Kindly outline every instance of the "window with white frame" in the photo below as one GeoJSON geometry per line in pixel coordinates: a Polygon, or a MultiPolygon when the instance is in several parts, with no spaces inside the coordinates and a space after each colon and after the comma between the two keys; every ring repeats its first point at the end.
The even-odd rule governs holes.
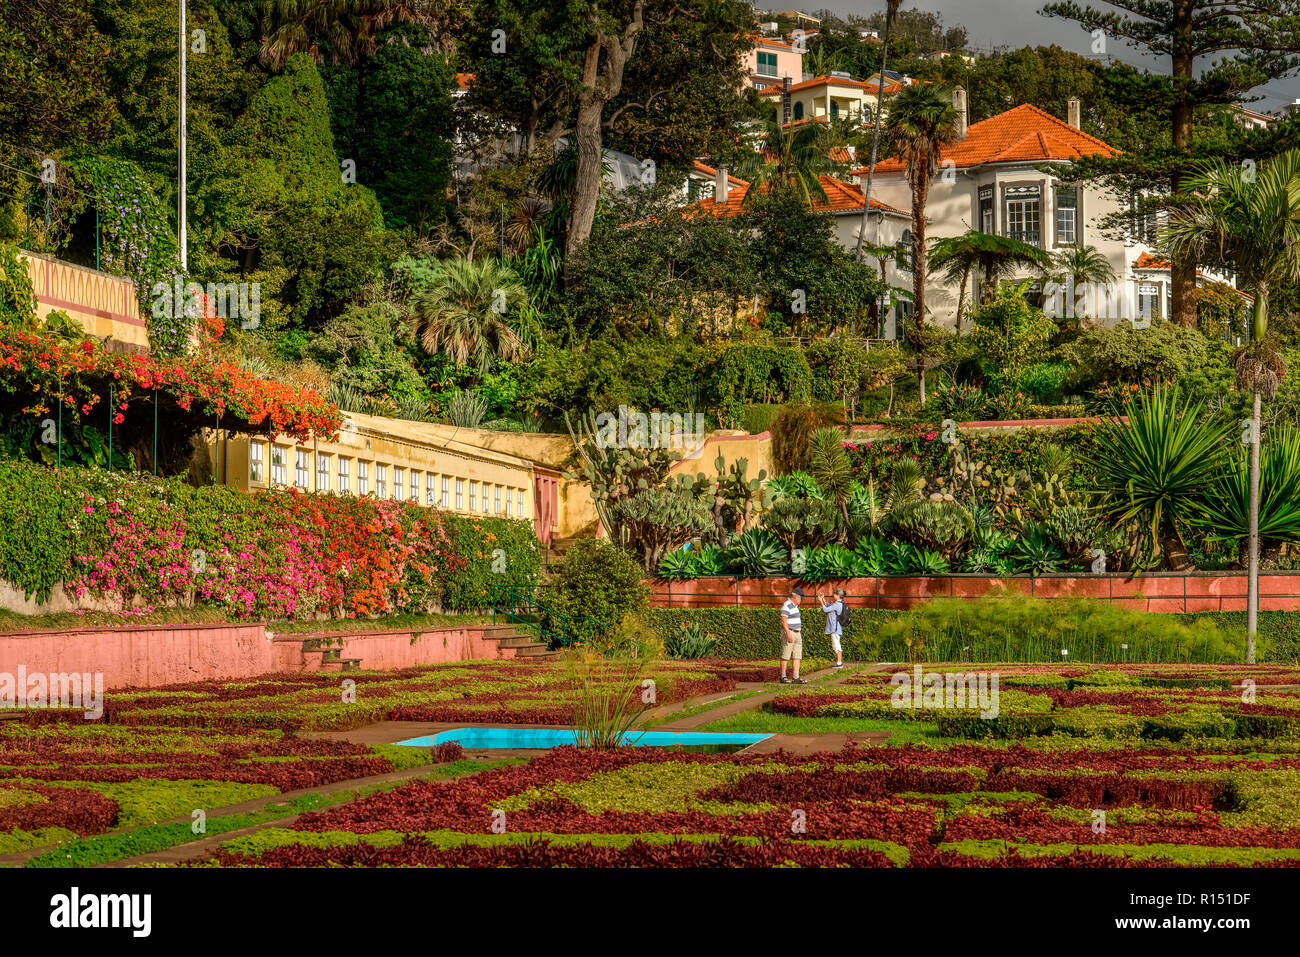
{"type": "Polygon", "coordinates": [[[1071,186],[1061,186],[1056,188],[1056,245],[1070,245],[1079,243],[1078,216],[1078,188],[1071,186]]]}
{"type": "Polygon", "coordinates": [[[420,472],[416,470],[412,469],[410,473],[409,497],[411,502],[418,504],[420,499],[420,472]]]}
{"type": "Polygon", "coordinates": [[[980,230],[986,233],[994,233],[994,186],[981,186],[978,193],[980,230]]]}
{"type": "Polygon", "coordinates": [[[471,513],[477,511],[477,501],[478,487],[479,483],[475,480],[470,480],[469,484],[468,499],[468,509],[471,513]]]}
{"type": "Polygon", "coordinates": [[[494,485],[494,514],[500,515],[502,510],[501,495],[502,487],[499,485],[494,485]]]}
{"type": "Polygon", "coordinates": [[[369,492],[369,462],[357,460],[357,492],[358,496],[366,496],[369,492]]]}
{"type": "Polygon", "coordinates": [[[441,507],[446,508],[450,508],[450,476],[443,475],[441,483],[441,507]]]}
{"type": "Polygon", "coordinates": [[[376,494],[379,499],[383,499],[387,498],[387,466],[384,464],[376,464],[376,494]]]}
{"type": "Polygon", "coordinates": [[[310,452],[303,449],[298,449],[295,453],[295,485],[305,491],[308,487],[308,482],[310,475],[310,452]]]}
{"type": "Polygon", "coordinates": [[[350,484],[350,460],[342,456],[338,456],[338,492],[343,493],[349,493],[351,489],[350,484]]]}
{"type": "Polygon", "coordinates": [[[1139,284],[1137,291],[1137,318],[1155,320],[1161,318],[1161,303],[1160,286],[1156,284],[1139,284]]]}
{"type": "Polygon", "coordinates": [[[436,503],[436,475],[433,473],[426,473],[426,504],[433,507],[436,503]]]}
{"type": "Polygon", "coordinates": [[[271,454],[271,483],[283,485],[287,483],[286,450],[281,447],[272,445],[271,454]]]}
{"type": "Polygon", "coordinates": [[[395,500],[402,501],[404,498],[404,470],[402,467],[394,466],[393,471],[393,496],[395,500]]]}
{"type": "Polygon", "coordinates": [[[481,500],[481,510],[483,514],[488,514],[490,506],[489,501],[489,484],[485,482],[483,484],[481,500]]]}
{"type": "Polygon", "coordinates": [[[251,482],[265,482],[265,476],[265,446],[262,442],[250,442],[250,453],[249,478],[251,482]]]}
{"type": "Polygon", "coordinates": [[[1006,191],[1005,208],[1006,236],[1041,248],[1042,243],[1041,228],[1041,191],[1039,186],[1025,186],[1023,187],[1008,187],[1006,191]]]}
{"type": "Polygon", "coordinates": [[[512,491],[508,486],[505,490],[504,505],[504,514],[509,517],[512,513],[512,491]]]}
{"type": "Polygon", "coordinates": [[[317,491],[330,491],[330,455],[322,453],[316,453],[316,473],[317,491]]]}
{"type": "Polygon", "coordinates": [[[525,497],[525,489],[517,489],[517,515],[521,518],[525,517],[525,509],[524,505],[525,497]]]}
{"type": "Polygon", "coordinates": [[[464,510],[464,479],[460,478],[456,478],[455,483],[455,508],[458,510],[464,510]]]}
{"type": "Polygon", "coordinates": [[[778,55],[775,53],[760,52],[757,53],[757,68],[756,73],[761,76],[773,77],[774,78],[778,76],[778,55]]]}

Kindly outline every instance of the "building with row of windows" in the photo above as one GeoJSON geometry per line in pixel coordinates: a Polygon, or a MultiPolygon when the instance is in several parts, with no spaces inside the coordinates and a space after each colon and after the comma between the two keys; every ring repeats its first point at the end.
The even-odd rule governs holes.
{"type": "Polygon", "coordinates": [[[463,514],[532,520],[541,541],[548,542],[561,532],[559,509],[560,472],[544,463],[504,451],[486,448],[475,441],[478,432],[432,423],[423,423],[348,413],[337,440],[300,443],[286,436],[208,432],[208,447],[217,481],[252,492],[281,486],[318,494],[369,496],[382,500],[397,500],[463,514]]]}

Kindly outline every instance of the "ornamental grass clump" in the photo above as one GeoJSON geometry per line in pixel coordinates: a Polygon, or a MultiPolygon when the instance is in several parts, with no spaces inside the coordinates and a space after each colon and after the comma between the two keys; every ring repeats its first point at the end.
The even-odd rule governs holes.
{"type": "Polygon", "coordinates": [[[636,738],[629,731],[647,705],[656,704],[655,682],[645,676],[650,663],[648,659],[628,657],[609,659],[590,647],[579,647],[568,653],[565,659],[565,671],[571,695],[576,744],[580,747],[601,750],[612,750],[631,745],[636,738]]]}

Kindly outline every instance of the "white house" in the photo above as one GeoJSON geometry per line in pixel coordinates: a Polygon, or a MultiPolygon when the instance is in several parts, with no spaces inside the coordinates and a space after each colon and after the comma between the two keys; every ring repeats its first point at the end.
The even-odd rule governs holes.
{"type": "MultiPolygon", "coordinates": [[[[1169,274],[1147,268],[1154,231],[1154,222],[1139,223],[1131,232],[1147,241],[1103,235],[1098,223],[1121,209],[1114,197],[1093,182],[1071,182],[1063,176],[1070,161],[1085,155],[1115,156],[1120,151],[1079,129],[1079,101],[1071,100],[1068,122],[1027,103],[967,127],[964,90],[954,90],[954,105],[958,108],[960,139],[942,149],[940,173],[931,182],[926,209],[928,239],[959,236],[972,229],[1018,239],[1052,253],[1074,245],[1095,247],[1109,262],[1118,280],[1108,291],[1115,304],[1141,302],[1157,316],[1168,316],[1169,274]]],[[[911,209],[911,193],[904,163],[893,157],[876,164],[872,197],[900,210],[911,209]]],[[[932,321],[955,326],[959,290],[932,274],[926,285],[926,307],[932,321]]],[[[1109,313],[1091,312],[1092,317],[1111,324],[1132,317],[1113,307],[1109,313]]],[[[868,170],[865,166],[851,172],[856,183],[864,184],[868,170]]],[[[967,301],[973,296],[977,277],[973,277],[967,301]]]]}

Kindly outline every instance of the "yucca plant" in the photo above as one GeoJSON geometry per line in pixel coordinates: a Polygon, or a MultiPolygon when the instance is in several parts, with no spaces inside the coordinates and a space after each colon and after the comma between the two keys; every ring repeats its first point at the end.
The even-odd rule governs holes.
{"type": "Polygon", "coordinates": [[[773,533],[763,529],[748,529],[733,540],[729,552],[729,564],[731,569],[740,571],[747,575],[764,576],[779,574],[789,567],[789,553],[773,533]]]}
{"type": "Polygon", "coordinates": [[[824,494],[826,499],[834,503],[839,510],[846,526],[849,518],[847,504],[853,491],[852,466],[843,444],[844,436],[840,430],[833,428],[822,428],[813,433],[810,444],[810,474],[824,494]]]}
{"type": "MultiPolygon", "coordinates": [[[[1300,543],[1300,430],[1284,425],[1271,429],[1262,457],[1258,527],[1261,540],[1270,543],[1300,543]]],[[[1248,451],[1243,447],[1229,456],[1230,462],[1224,473],[1205,490],[1202,513],[1196,523],[1205,530],[1210,541],[1230,542],[1239,548],[1249,533],[1250,481],[1248,451]]]]}
{"type": "Polygon", "coordinates": [[[1188,566],[1185,550],[1180,531],[1203,512],[1204,491],[1222,472],[1230,426],[1220,419],[1205,415],[1202,401],[1184,400],[1177,386],[1158,385],[1149,393],[1126,399],[1121,410],[1127,421],[1115,416],[1098,425],[1096,432],[1098,481],[1105,511],[1116,524],[1138,520],[1153,547],[1161,548],[1170,567],[1178,571],[1188,566]]]}

